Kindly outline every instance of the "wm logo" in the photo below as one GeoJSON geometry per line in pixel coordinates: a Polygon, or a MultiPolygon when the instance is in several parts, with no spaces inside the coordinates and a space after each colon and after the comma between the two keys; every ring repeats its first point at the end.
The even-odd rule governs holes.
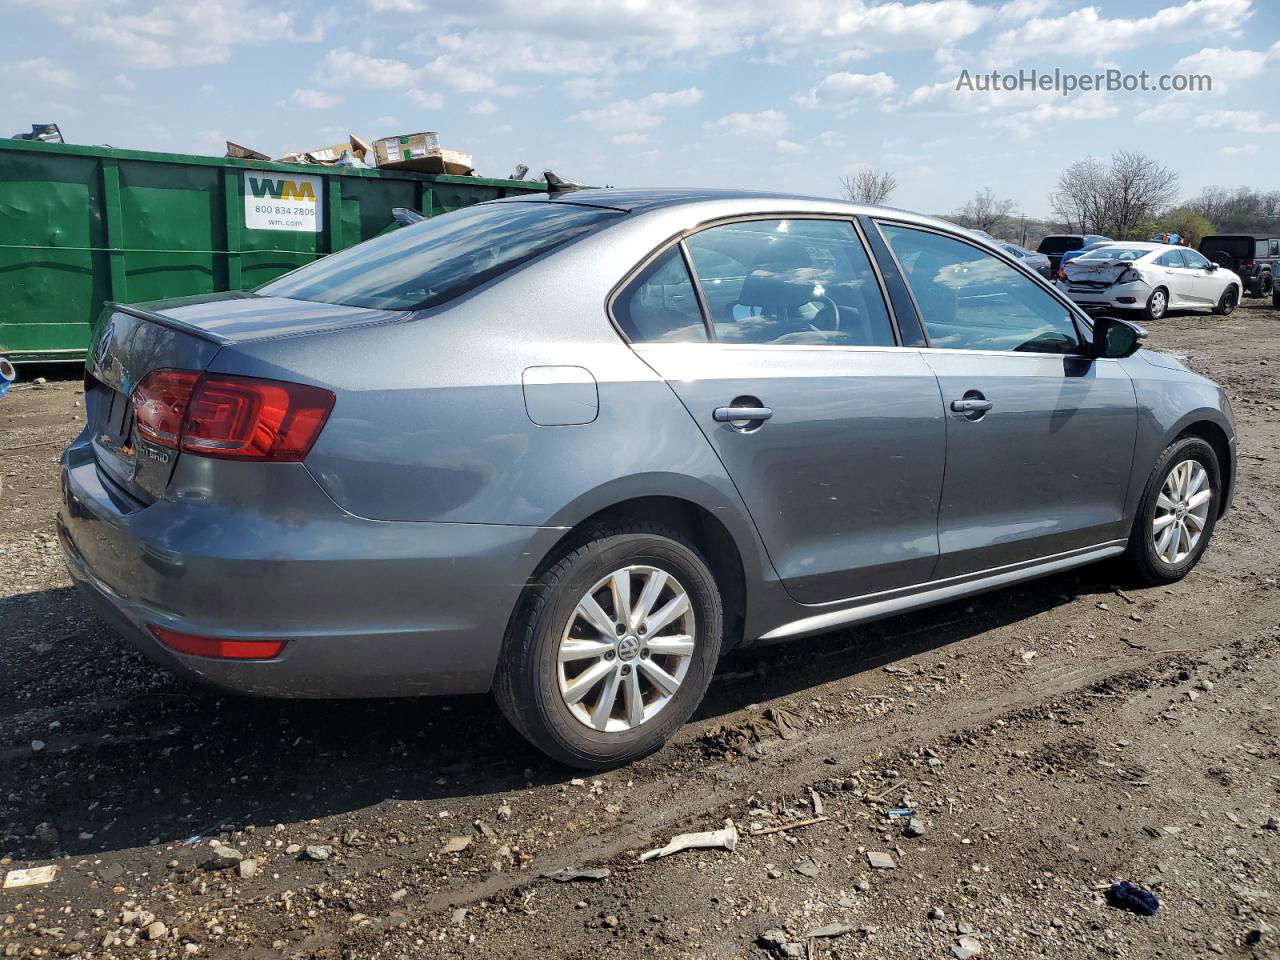
{"type": "Polygon", "coordinates": [[[268,197],[277,200],[307,202],[316,203],[316,198],[310,183],[306,182],[299,184],[291,180],[251,177],[247,179],[254,198],[262,199],[268,197]]]}

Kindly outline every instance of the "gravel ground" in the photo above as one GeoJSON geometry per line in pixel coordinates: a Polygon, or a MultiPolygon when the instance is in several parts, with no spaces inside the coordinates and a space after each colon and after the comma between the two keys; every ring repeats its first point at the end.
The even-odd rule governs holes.
{"type": "Polygon", "coordinates": [[[506,727],[487,698],[326,703],[247,700],[211,693],[169,677],[120,644],[72,592],[53,532],[57,453],[82,422],[78,381],[18,386],[0,404],[0,480],[0,871],[57,864],[53,882],[0,892],[0,954],[4,957],[694,957],[1275,957],[1280,954],[1280,724],[1275,713],[1280,664],[1280,314],[1253,300],[1229,318],[1174,316],[1153,326],[1152,346],[1176,352],[1230,389],[1241,432],[1240,482],[1234,505],[1197,572],[1172,588],[1134,588],[1105,565],[870,626],[726,660],[700,712],[665,751],[628,768],[585,780],[540,758],[506,727]],[[729,819],[740,837],[734,850],[696,850],[641,863],[638,855],[682,832],[720,829],[729,819]],[[1163,905],[1153,918],[1108,907],[1105,887],[1126,879],[1156,891],[1163,905]],[[560,883],[542,875],[590,866],[609,875],[560,883]]]}

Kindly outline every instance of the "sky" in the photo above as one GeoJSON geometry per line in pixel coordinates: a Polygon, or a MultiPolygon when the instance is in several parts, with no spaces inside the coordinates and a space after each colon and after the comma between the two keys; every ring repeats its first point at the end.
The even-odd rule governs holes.
{"type": "Polygon", "coordinates": [[[1280,2],[1269,0],[1133,0],[1089,4],[1063,0],[718,0],[471,0],[467,4],[419,0],[0,0],[0,136],[27,130],[32,122],[57,122],[68,142],[221,156],[227,138],[274,156],[342,141],[350,131],[365,138],[432,130],[445,146],[470,152],[481,176],[508,176],[517,163],[594,185],[739,187],[838,196],[840,178],[866,166],[891,170],[899,179],[894,205],[946,214],[986,187],[1030,217],[1048,216],[1052,185],[1069,162],[1125,149],[1148,153],[1179,172],[1185,198],[1210,184],[1280,190],[1280,2]],[[979,73],[1044,72],[1198,74],[1212,77],[1209,92],[976,90],[979,73]]]}

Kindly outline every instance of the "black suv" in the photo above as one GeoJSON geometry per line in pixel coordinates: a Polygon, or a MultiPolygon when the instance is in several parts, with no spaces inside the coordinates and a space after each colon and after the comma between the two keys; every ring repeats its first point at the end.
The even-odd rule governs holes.
{"type": "Polygon", "coordinates": [[[1208,235],[1201,240],[1198,248],[1201,254],[1210,260],[1236,273],[1241,279],[1246,295],[1257,297],[1270,297],[1275,289],[1275,280],[1280,271],[1280,238],[1267,235],[1237,234],[1208,235]]]}
{"type": "Polygon", "coordinates": [[[1047,256],[1050,262],[1050,276],[1055,275],[1061,265],[1061,261],[1064,254],[1072,251],[1079,250],[1092,243],[1105,242],[1110,242],[1110,238],[1101,235],[1083,234],[1068,234],[1064,235],[1050,235],[1043,238],[1037,248],[1037,252],[1047,256]]]}

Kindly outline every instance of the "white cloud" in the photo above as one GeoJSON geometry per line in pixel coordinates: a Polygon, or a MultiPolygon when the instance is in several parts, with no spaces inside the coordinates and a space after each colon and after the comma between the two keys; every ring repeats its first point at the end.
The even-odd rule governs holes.
{"type": "Polygon", "coordinates": [[[1244,144],[1237,146],[1227,146],[1220,148],[1217,152],[1222,156],[1231,158],[1238,157],[1250,157],[1255,155],[1260,151],[1256,144],[1244,144]]]}
{"type": "Polygon", "coordinates": [[[404,92],[403,97],[416,107],[427,110],[439,110],[443,108],[445,101],[441,93],[434,91],[429,92],[418,89],[411,89],[404,92]]]}
{"type": "Polygon", "coordinates": [[[50,59],[41,57],[0,64],[0,76],[5,79],[6,86],[11,88],[16,86],[39,90],[43,92],[50,88],[69,89],[77,85],[76,76],[74,72],[50,59]]]}
{"type": "Polygon", "coordinates": [[[738,135],[746,135],[778,138],[791,126],[784,113],[771,109],[754,113],[735,112],[727,114],[714,121],[707,122],[704,126],[710,130],[719,130],[738,135]]]}
{"type": "Polygon", "coordinates": [[[605,129],[626,130],[648,129],[662,124],[664,112],[670,109],[688,108],[700,103],[703,98],[703,91],[695,86],[671,92],[655,92],[640,98],[615,101],[600,108],[583,110],[573,115],[570,119],[596,125],[605,129]]]}
{"type": "Polygon", "coordinates": [[[994,118],[991,122],[992,126],[1006,130],[1018,139],[1029,139],[1038,127],[1072,121],[1096,121],[1119,115],[1120,107],[1108,100],[1105,93],[1090,92],[1059,103],[1041,103],[1030,109],[994,118]]]}
{"type": "Polygon", "coordinates": [[[1235,33],[1251,13],[1251,0],[1188,0],[1180,5],[1164,7],[1147,16],[1103,17],[1096,6],[1087,6],[1058,17],[1038,17],[1000,34],[986,51],[987,62],[1003,67],[1043,54],[1096,57],[1152,43],[1167,45],[1174,42],[1196,40],[1209,35],[1235,33]]]}
{"type": "Polygon", "coordinates": [[[111,81],[114,86],[121,90],[130,91],[136,89],[136,85],[125,73],[119,73],[111,81]]]}
{"type": "Polygon", "coordinates": [[[1212,92],[1221,93],[1229,89],[1232,83],[1257,77],[1270,67],[1280,66],[1280,41],[1267,50],[1234,49],[1229,47],[1204,48],[1197,52],[1183,57],[1174,64],[1173,71],[1179,73],[1206,74],[1212,78],[1212,92]]]}
{"type": "Polygon", "coordinates": [[[420,71],[401,60],[374,57],[346,49],[329,50],[321,67],[317,79],[326,80],[333,86],[348,86],[375,89],[393,89],[413,86],[419,78],[420,71]]]}
{"type": "Polygon", "coordinates": [[[785,139],[780,139],[775,143],[775,148],[778,153],[785,155],[801,155],[808,152],[806,147],[801,143],[785,139]]]}
{"type": "Polygon", "coordinates": [[[284,102],[284,105],[294,105],[309,109],[327,109],[340,105],[343,101],[342,97],[311,88],[296,89],[290,98],[284,102]]]}
{"type": "Polygon", "coordinates": [[[872,74],[841,72],[825,77],[805,94],[795,96],[795,102],[807,108],[819,109],[842,108],[867,99],[878,99],[886,97],[896,89],[897,85],[894,79],[883,71],[872,74]]]}
{"type": "Polygon", "coordinates": [[[634,132],[629,132],[616,135],[611,138],[611,142],[616,145],[625,146],[632,146],[646,144],[651,141],[648,135],[634,132]]]}
{"type": "Polygon", "coordinates": [[[1280,122],[1267,121],[1259,111],[1226,110],[1202,113],[1195,118],[1192,125],[1200,129],[1223,130],[1247,134],[1280,132],[1280,122]]]}
{"type": "Polygon", "coordinates": [[[494,113],[498,109],[492,101],[486,98],[469,107],[471,112],[480,115],[485,115],[494,113]]]}

